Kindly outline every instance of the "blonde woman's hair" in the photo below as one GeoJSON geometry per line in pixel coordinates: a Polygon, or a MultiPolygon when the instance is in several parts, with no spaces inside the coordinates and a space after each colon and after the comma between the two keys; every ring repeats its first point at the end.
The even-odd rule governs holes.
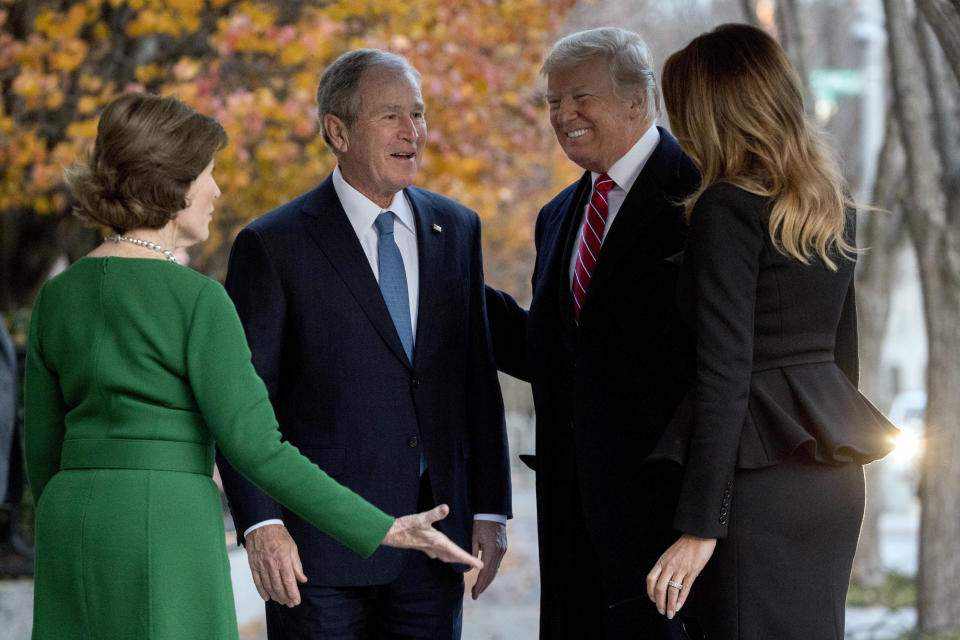
{"type": "Polygon", "coordinates": [[[662,76],[663,95],[672,130],[702,174],[701,187],[686,200],[688,217],[698,197],[714,183],[727,182],[755,194],[772,198],[769,230],[775,248],[807,265],[815,255],[834,271],[837,267],[835,258],[853,258],[857,249],[844,237],[849,200],[844,179],[834,156],[805,114],[800,79],[780,45],[763,30],[748,25],[726,24],[698,37],[666,60],[662,76]]]}

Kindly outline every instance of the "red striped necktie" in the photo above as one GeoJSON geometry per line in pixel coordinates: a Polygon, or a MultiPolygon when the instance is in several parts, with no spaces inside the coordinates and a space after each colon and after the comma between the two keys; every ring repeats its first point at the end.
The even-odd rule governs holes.
{"type": "Polygon", "coordinates": [[[577,323],[579,322],[581,308],[600,252],[608,211],[607,194],[616,184],[605,172],[597,177],[583,227],[583,231],[578,249],[574,273],[573,291],[575,307],[574,312],[577,323]]]}

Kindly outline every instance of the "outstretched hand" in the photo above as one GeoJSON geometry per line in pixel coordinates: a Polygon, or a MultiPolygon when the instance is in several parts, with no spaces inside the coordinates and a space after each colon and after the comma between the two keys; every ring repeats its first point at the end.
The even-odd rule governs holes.
{"type": "Polygon", "coordinates": [[[449,563],[461,563],[477,569],[483,569],[483,563],[462,549],[441,532],[433,527],[432,524],[446,517],[449,512],[449,506],[442,504],[428,511],[396,518],[382,542],[386,546],[415,549],[426,553],[429,557],[449,563]]]}

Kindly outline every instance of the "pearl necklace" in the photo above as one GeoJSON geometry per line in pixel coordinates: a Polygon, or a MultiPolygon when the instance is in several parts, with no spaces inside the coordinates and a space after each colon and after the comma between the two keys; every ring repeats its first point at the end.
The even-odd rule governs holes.
{"type": "Polygon", "coordinates": [[[153,250],[163,254],[170,262],[178,263],[177,259],[172,251],[164,248],[158,244],[140,239],[117,234],[112,236],[105,237],[105,241],[111,241],[117,243],[122,242],[127,242],[153,250]]]}

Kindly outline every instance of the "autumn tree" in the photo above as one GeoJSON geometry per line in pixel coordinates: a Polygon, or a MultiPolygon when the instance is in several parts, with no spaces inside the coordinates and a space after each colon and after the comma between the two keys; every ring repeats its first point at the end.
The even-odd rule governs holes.
{"type": "Polygon", "coordinates": [[[194,267],[218,278],[223,275],[227,249],[235,233],[246,221],[315,186],[335,164],[318,133],[314,93],[321,71],[339,54],[354,47],[378,47],[404,55],[422,72],[429,133],[426,157],[418,183],[456,198],[479,212],[484,220],[488,270],[497,283],[517,289],[529,274],[532,219],[539,204],[572,176],[555,146],[539,97],[537,70],[561,17],[574,0],[503,0],[499,2],[451,3],[440,0],[371,0],[364,2],[185,0],[0,0],[0,309],[28,305],[55,256],[79,257],[97,243],[97,234],[70,217],[70,198],[62,183],[62,168],[90,149],[100,109],[119,92],[134,90],[176,95],[198,110],[218,117],[230,135],[231,143],[217,158],[217,177],[223,191],[209,241],[193,255],[194,267]]]}

